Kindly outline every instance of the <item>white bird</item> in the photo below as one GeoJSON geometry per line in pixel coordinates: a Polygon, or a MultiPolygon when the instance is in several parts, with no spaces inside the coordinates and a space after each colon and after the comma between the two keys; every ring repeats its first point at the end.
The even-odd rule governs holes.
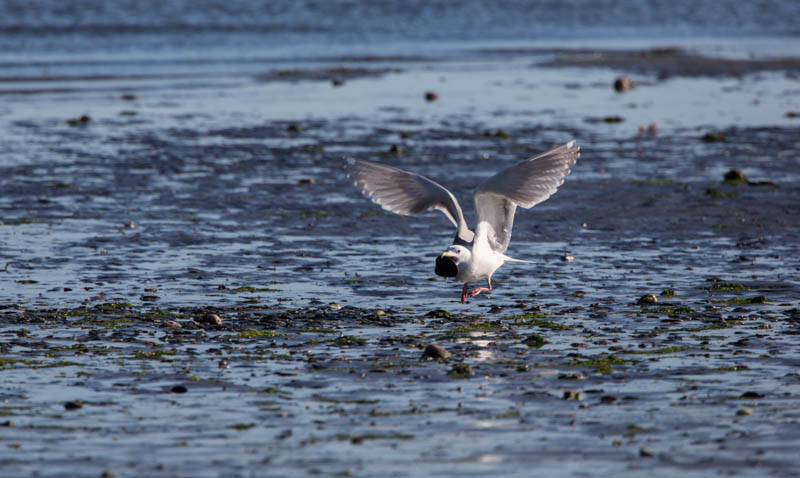
{"type": "Polygon", "coordinates": [[[464,282],[461,298],[461,304],[469,297],[492,291],[491,276],[501,265],[511,262],[531,262],[514,259],[504,254],[509,244],[516,207],[529,208],[549,198],[563,182],[578,158],[580,149],[574,140],[504,169],[480,184],[474,192],[474,202],[477,215],[477,225],[474,233],[468,226],[458,202],[452,193],[442,186],[426,177],[389,166],[369,161],[346,158],[348,175],[362,192],[386,210],[403,215],[410,215],[434,209],[442,211],[457,229],[453,244],[436,259],[435,273],[446,278],[451,277],[464,282]],[[487,278],[488,287],[478,287],[468,292],[469,282],[487,278]]]}

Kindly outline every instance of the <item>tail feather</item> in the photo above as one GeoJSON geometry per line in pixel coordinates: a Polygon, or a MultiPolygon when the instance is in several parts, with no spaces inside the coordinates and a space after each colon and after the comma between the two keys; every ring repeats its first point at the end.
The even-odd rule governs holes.
{"type": "Polygon", "coordinates": [[[522,263],[533,264],[536,262],[531,261],[515,259],[504,255],[504,263],[513,263],[511,262],[522,263]]]}

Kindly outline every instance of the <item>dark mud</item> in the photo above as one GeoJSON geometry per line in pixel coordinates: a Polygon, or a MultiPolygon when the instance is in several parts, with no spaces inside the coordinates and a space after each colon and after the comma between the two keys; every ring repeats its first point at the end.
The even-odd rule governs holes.
{"type": "Polygon", "coordinates": [[[657,48],[646,50],[563,50],[555,51],[555,58],[543,62],[538,66],[555,67],[594,67],[609,68],[637,73],[653,75],[663,79],[677,76],[692,77],[722,77],[733,76],[738,77],[760,72],[780,71],[789,73],[796,77],[800,69],[800,59],[793,57],[765,58],[726,58],[712,57],[691,52],[678,48],[657,48]]]}
{"type": "MultiPolygon", "coordinates": [[[[477,71],[406,71],[373,78],[356,78],[335,89],[325,76],[296,84],[270,82],[228,90],[163,86],[165,94],[133,94],[122,85],[111,95],[39,98],[48,108],[12,101],[0,153],[0,373],[2,384],[0,463],[4,476],[101,476],[277,476],[298,475],[411,476],[423,474],[528,476],[532,467],[549,476],[637,475],[670,476],[796,476],[800,467],[796,452],[800,398],[797,347],[800,319],[800,141],[796,126],[776,123],[738,125],[732,116],[699,126],[689,118],[640,135],[635,123],[595,124],[584,119],[621,112],[663,118],[664,111],[641,99],[634,107],[621,105],[609,82],[599,95],[590,77],[576,88],[523,71],[487,74],[477,71]],[[469,191],[490,173],[573,137],[582,145],[582,157],[556,196],[531,210],[518,212],[509,254],[537,264],[500,268],[493,293],[458,304],[460,285],[435,279],[434,260],[453,237],[440,213],[407,218],[387,214],[357,193],[344,176],[341,157],[359,155],[426,174],[451,188],[470,212],[469,191]],[[598,96],[600,105],[541,107],[525,96],[566,98],[598,96]],[[441,360],[421,358],[428,343],[444,347],[452,356],[441,360]],[[508,108],[481,109],[481,99],[490,92],[492,105],[511,98],[508,108]],[[347,114],[346,105],[358,99],[364,114],[347,114]],[[423,100],[429,89],[439,94],[436,103],[423,100]]],[[[744,104],[754,89],[777,123],[798,106],[792,90],[761,93],[772,79],[737,85],[744,104]]],[[[638,86],[628,96],[648,93],[638,86]]]]}

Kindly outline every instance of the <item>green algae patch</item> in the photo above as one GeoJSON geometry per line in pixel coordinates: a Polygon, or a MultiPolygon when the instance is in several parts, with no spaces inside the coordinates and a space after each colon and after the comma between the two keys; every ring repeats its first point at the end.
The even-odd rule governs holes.
{"type": "Polygon", "coordinates": [[[653,354],[651,355],[668,354],[677,353],[693,349],[693,347],[687,346],[673,346],[669,347],[664,347],[656,349],[631,351],[625,353],[636,354],[653,354]]]}
{"type": "Polygon", "coordinates": [[[245,329],[238,333],[234,338],[243,339],[250,339],[264,337],[275,337],[281,335],[273,330],[263,330],[249,329],[245,329]]]}
{"type": "Polygon", "coordinates": [[[231,289],[231,291],[236,292],[251,292],[249,293],[258,292],[278,292],[278,289],[266,288],[260,288],[249,286],[242,286],[235,288],[231,289]]]}
{"type": "Polygon", "coordinates": [[[615,365],[622,365],[628,362],[628,361],[614,355],[607,355],[609,356],[582,360],[574,360],[566,364],[568,366],[586,368],[592,368],[596,373],[606,374],[610,373],[615,365]]]}
{"type": "Polygon", "coordinates": [[[154,351],[138,351],[134,354],[133,358],[139,360],[166,360],[166,357],[168,357],[176,355],[176,351],[172,350],[156,350],[154,351]]]}
{"type": "Polygon", "coordinates": [[[769,301],[764,295],[750,298],[744,298],[736,297],[726,300],[720,302],[727,305],[758,305],[765,304],[769,301]]]}
{"type": "Polygon", "coordinates": [[[741,320],[723,320],[711,324],[707,324],[699,327],[687,328],[681,330],[689,332],[697,332],[709,330],[716,330],[729,328],[738,325],[742,324],[741,320]]]}
{"type": "Polygon", "coordinates": [[[471,366],[467,364],[457,364],[449,371],[447,375],[453,378],[459,379],[463,379],[468,378],[474,375],[475,373],[471,366]]]}
{"type": "Polygon", "coordinates": [[[536,334],[532,334],[522,341],[520,343],[529,347],[534,348],[540,348],[549,342],[540,335],[536,334]]]}
{"type": "Polygon", "coordinates": [[[749,370],[749,367],[742,365],[736,365],[732,366],[720,366],[710,370],[713,372],[718,372],[739,371],[744,371],[749,370]]]}
{"type": "Polygon", "coordinates": [[[727,292],[742,291],[746,291],[749,289],[741,283],[723,282],[720,282],[703,288],[710,292],[727,292]]]}
{"type": "Polygon", "coordinates": [[[654,313],[672,315],[687,315],[694,314],[697,312],[690,307],[686,306],[662,306],[660,307],[644,308],[643,311],[650,313],[654,313]]]}
{"type": "Polygon", "coordinates": [[[525,314],[517,314],[506,317],[503,319],[513,321],[513,325],[518,326],[536,326],[547,329],[554,330],[568,330],[573,328],[572,326],[558,323],[543,319],[551,317],[549,315],[541,313],[529,313],[525,314]]]}
{"type": "Polygon", "coordinates": [[[480,322],[465,326],[461,326],[451,329],[452,332],[460,333],[464,333],[477,331],[481,331],[498,330],[503,328],[501,325],[490,322],[480,322]]]}
{"type": "Polygon", "coordinates": [[[716,199],[727,199],[729,198],[731,199],[739,197],[737,192],[723,192],[712,188],[706,189],[705,195],[711,198],[716,199]]]}
{"type": "Polygon", "coordinates": [[[363,337],[353,336],[341,336],[334,339],[330,341],[337,345],[344,346],[358,346],[365,345],[369,340],[363,337]]]}

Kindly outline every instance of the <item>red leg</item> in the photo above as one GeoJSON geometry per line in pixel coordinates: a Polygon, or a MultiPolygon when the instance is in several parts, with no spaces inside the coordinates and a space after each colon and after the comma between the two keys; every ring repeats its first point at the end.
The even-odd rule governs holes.
{"type": "Polygon", "coordinates": [[[491,292],[492,290],[491,280],[489,278],[488,280],[488,288],[483,287],[479,287],[469,292],[469,296],[471,297],[475,297],[476,296],[482,292],[491,292]]]}
{"type": "Polygon", "coordinates": [[[461,301],[462,304],[465,303],[467,295],[468,285],[469,284],[465,282],[462,290],[461,301]]]}

